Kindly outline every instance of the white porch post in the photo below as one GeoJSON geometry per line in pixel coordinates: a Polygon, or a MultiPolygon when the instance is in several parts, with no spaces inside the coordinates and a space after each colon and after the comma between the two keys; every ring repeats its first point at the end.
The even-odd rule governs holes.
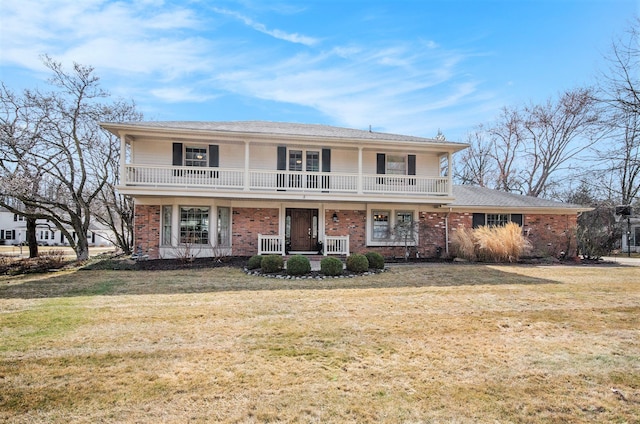
{"type": "Polygon", "coordinates": [[[363,149],[362,147],[358,147],[358,173],[357,190],[358,194],[362,194],[363,192],[363,159],[362,157],[363,149]]]}
{"type": "Polygon", "coordinates": [[[127,181],[125,172],[126,152],[126,135],[120,135],[120,157],[119,182],[121,185],[125,185],[127,181]]]}
{"type": "Polygon", "coordinates": [[[448,163],[447,166],[448,190],[448,195],[451,196],[453,195],[453,188],[452,167],[452,153],[448,151],[447,158],[448,163]]]}
{"type": "Polygon", "coordinates": [[[250,155],[249,142],[245,140],[245,153],[244,174],[244,191],[249,191],[250,187],[250,175],[249,171],[250,163],[250,155]]]}

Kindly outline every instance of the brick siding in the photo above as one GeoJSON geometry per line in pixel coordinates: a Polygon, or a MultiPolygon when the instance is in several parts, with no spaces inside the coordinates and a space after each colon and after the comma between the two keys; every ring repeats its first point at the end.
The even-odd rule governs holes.
{"type": "Polygon", "coordinates": [[[251,256],[258,253],[258,234],[269,235],[279,235],[279,210],[275,208],[270,208],[266,209],[260,208],[234,208],[232,220],[232,250],[234,256],[251,256]]]}
{"type": "MultiPolygon", "coordinates": [[[[575,230],[577,223],[577,215],[525,214],[523,231],[533,246],[532,256],[558,256],[563,252],[569,256],[575,256],[576,252],[575,230]]],[[[232,237],[233,256],[250,256],[258,253],[258,234],[269,235],[276,235],[280,233],[279,222],[279,208],[234,208],[232,219],[233,230],[232,237]]],[[[367,219],[366,210],[349,210],[327,209],[325,213],[325,233],[330,236],[350,235],[350,252],[355,253],[364,253],[368,251],[376,251],[386,257],[403,257],[405,250],[404,246],[366,246],[366,231],[367,219]],[[338,222],[333,221],[334,212],[338,218],[338,222]]],[[[419,245],[411,248],[411,256],[434,257],[446,255],[446,213],[421,211],[418,216],[418,230],[419,245]]],[[[161,226],[161,207],[157,205],[136,205],[134,221],[136,251],[138,247],[152,259],[159,259],[159,253],[161,226]]],[[[452,213],[448,215],[449,237],[459,228],[472,228],[472,213],[452,213]]]]}
{"type": "Polygon", "coordinates": [[[149,259],[159,259],[160,231],[160,211],[161,209],[159,205],[135,205],[134,214],[134,240],[135,252],[141,249],[144,254],[148,255],[149,259]]]}

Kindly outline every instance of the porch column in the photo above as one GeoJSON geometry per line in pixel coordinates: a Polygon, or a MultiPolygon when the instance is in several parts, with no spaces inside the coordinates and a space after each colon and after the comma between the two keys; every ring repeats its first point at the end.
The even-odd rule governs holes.
{"type": "Polygon", "coordinates": [[[358,147],[358,173],[357,190],[358,194],[362,194],[363,190],[363,159],[362,157],[363,149],[362,147],[358,147]]]}
{"type": "Polygon", "coordinates": [[[119,182],[121,185],[125,185],[127,181],[125,170],[126,154],[126,135],[120,135],[120,157],[119,182]]]}
{"type": "Polygon", "coordinates": [[[448,151],[447,156],[447,162],[448,160],[447,167],[448,188],[448,195],[451,196],[453,195],[453,189],[452,168],[452,153],[448,151]]]}
{"type": "Polygon", "coordinates": [[[244,191],[249,191],[250,187],[250,175],[249,171],[250,161],[250,155],[249,142],[245,140],[245,154],[244,175],[244,191]]]}

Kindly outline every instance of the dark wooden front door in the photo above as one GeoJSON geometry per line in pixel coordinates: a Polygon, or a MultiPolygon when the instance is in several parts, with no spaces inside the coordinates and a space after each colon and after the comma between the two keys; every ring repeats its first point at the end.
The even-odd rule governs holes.
{"type": "Polygon", "coordinates": [[[315,251],[317,243],[317,222],[318,213],[317,209],[289,209],[291,220],[290,240],[291,244],[291,251],[315,251]]]}

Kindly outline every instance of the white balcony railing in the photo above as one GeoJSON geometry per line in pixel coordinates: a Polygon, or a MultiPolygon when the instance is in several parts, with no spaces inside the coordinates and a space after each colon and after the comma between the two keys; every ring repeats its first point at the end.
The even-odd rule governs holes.
{"type": "Polygon", "coordinates": [[[341,193],[364,194],[444,196],[450,194],[448,177],[433,177],[390,175],[377,175],[330,172],[305,172],[262,170],[250,170],[226,168],[173,167],[167,166],[132,165],[125,165],[124,185],[129,187],[136,186],[203,188],[221,190],[264,192],[284,191],[289,192],[341,193]]]}

